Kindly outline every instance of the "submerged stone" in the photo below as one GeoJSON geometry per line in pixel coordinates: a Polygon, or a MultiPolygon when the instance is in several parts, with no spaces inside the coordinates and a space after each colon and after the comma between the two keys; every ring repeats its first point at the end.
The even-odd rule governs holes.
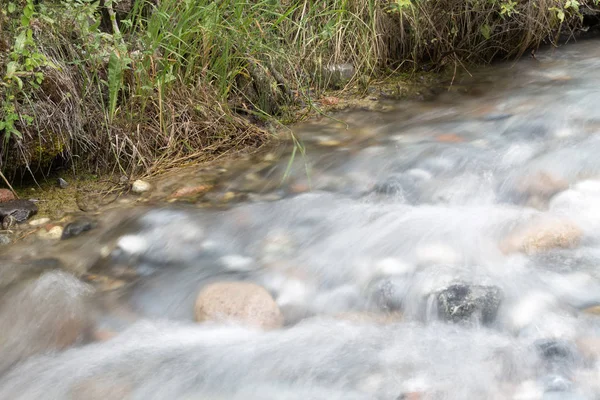
{"type": "Polygon", "coordinates": [[[499,288],[494,286],[473,285],[461,284],[452,285],[436,293],[436,301],[438,312],[438,317],[447,322],[463,322],[475,319],[485,324],[490,324],[495,320],[499,306],[502,300],[502,292],[499,288]]]}
{"type": "Polygon", "coordinates": [[[68,224],[64,228],[61,238],[62,240],[68,239],[72,237],[78,236],[85,232],[89,231],[96,227],[96,222],[86,219],[81,219],[68,224]]]}
{"type": "Polygon", "coordinates": [[[202,289],[196,301],[195,308],[196,321],[236,322],[264,329],[275,329],[281,327],[283,323],[283,318],[280,310],[273,298],[263,287],[249,282],[216,282],[202,289]]]}

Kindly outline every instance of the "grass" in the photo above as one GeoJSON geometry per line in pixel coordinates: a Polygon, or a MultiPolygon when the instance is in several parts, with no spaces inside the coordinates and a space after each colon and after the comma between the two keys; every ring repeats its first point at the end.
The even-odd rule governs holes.
{"type": "Polygon", "coordinates": [[[582,24],[580,9],[598,5],[592,0],[283,0],[140,0],[91,2],[84,0],[40,1],[35,7],[32,0],[11,0],[0,7],[0,65],[6,65],[0,87],[1,110],[0,127],[5,139],[0,145],[0,169],[11,179],[21,173],[47,173],[61,163],[91,173],[114,173],[128,176],[153,174],[183,164],[207,160],[261,145],[270,138],[268,127],[280,120],[290,121],[301,103],[311,106],[324,90],[359,83],[367,87],[370,81],[404,70],[437,69],[469,63],[486,63],[501,57],[517,57],[543,43],[556,43],[559,33],[574,33],[582,24]],[[345,63],[352,65],[355,72],[353,79],[346,83],[331,67],[345,63]]]}

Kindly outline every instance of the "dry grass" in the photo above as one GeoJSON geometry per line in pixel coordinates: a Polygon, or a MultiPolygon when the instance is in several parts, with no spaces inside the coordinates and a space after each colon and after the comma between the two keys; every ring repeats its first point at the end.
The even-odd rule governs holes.
{"type": "MultiPolygon", "coordinates": [[[[559,31],[569,32],[578,28],[582,21],[574,9],[564,9],[564,0],[340,0],[309,1],[231,0],[183,2],[176,0],[148,1],[136,0],[129,15],[122,14],[119,36],[110,31],[111,24],[95,25],[91,22],[100,18],[100,10],[70,2],[50,2],[40,12],[32,27],[38,49],[52,64],[43,68],[45,78],[40,88],[21,91],[13,103],[20,114],[33,116],[33,124],[20,123],[23,139],[15,137],[0,143],[0,169],[14,175],[19,171],[48,173],[59,160],[68,160],[72,166],[91,172],[106,172],[129,176],[151,174],[185,163],[203,161],[263,144],[269,136],[261,126],[273,117],[282,118],[298,97],[307,98],[309,86],[318,94],[332,83],[323,71],[330,65],[352,63],[363,83],[399,69],[431,67],[436,68],[464,63],[486,63],[501,57],[517,57],[543,43],[554,43],[559,31]]],[[[0,23],[6,28],[0,38],[0,61],[7,61],[6,43],[14,44],[6,18],[0,15],[0,23]]],[[[0,84],[0,100],[6,96],[0,84]]]]}

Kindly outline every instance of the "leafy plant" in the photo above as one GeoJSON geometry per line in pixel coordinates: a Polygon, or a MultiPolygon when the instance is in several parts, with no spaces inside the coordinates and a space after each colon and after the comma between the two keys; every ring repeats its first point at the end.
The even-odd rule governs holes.
{"type": "MultiPolygon", "coordinates": [[[[51,65],[44,54],[38,51],[33,35],[32,25],[36,16],[33,0],[27,0],[18,19],[19,25],[16,29],[17,34],[14,39],[5,72],[1,83],[4,88],[4,96],[2,100],[3,117],[0,121],[0,131],[4,131],[4,138],[5,144],[13,136],[23,138],[17,127],[18,122],[29,124],[33,122],[33,117],[26,114],[20,115],[16,106],[19,99],[18,95],[26,96],[25,85],[29,85],[33,88],[38,88],[44,79],[44,75],[39,68],[51,65]]],[[[7,7],[8,15],[14,15],[17,11],[17,4],[11,1],[7,7]]]]}

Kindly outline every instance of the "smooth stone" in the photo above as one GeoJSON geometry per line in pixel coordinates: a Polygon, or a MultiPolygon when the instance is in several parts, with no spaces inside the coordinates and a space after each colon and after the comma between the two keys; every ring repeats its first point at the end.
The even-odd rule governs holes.
{"type": "Polygon", "coordinates": [[[0,234],[0,245],[7,245],[11,243],[12,241],[9,236],[4,234],[0,234]]]}
{"type": "Polygon", "coordinates": [[[69,185],[69,183],[65,180],[62,178],[58,178],[57,181],[58,186],[62,189],[66,189],[69,185]]]}
{"type": "Polygon", "coordinates": [[[236,322],[262,329],[274,329],[282,327],[283,317],[279,308],[269,293],[262,287],[250,282],[216,282],[204,287],[198,295],[195,306],[195,313],[196,321],[236,322]]]}
{"type": "Polygon", "coordinates": [[[133,182],[131,189],[133,193],[139,194],[144,193],[150,190],[151,189],[151,185],[147,182],[142,180],[137,180],[133,182]]]}
{"type": "Polygon", "coordinates": [[[3,203],[8,201],[15,200],[15,196],[12,191],[11,191],[7,189],[0,189],[0,203],[3,203]]]}
{"type": "Polygon", "coordinates": [[[37,233],[38,237],[43,238],[41,239],[55,240],[59,240],[62,236],[63,232],[63,228],[59,226],[55,226],[48,230],[44,229],[42,229],[37,233]]]}
{"type": "Polygon", "coordinates": [[[29,225],[32,226],[40,226],[48,223],[51,220],[48,218],[39,218],[29,222],[29,225]]]}
{"type": "Polygon", "coordinates": [[[582,231],[577,225],[567,220],[557,219],[555,220],[537,220],[516,229],[503,239],[499,246],[502,252],[506,254],[517,252],[522,252],[529,255],[547,251],[554,249],[568,249],[576,247],[579,243],[583,235],[582,231]]]}
{"type": "Polygon", "coordinates": [[[92,293],[90,287],[80,281],[72,275],[61,271],[47,271],[34,280],[18,283],[3,292],[3,303],[0,306],[0,324],[2,328],[2,340],[0,340],[0,374],[19,361],[36,354],[45,353],[66,349],[80,341],[84,336],[89,326],[89,311],[86,305],[86,299],[92,293]]]}
{"type": "Polygon", "coordinates": [[[494,286],[470,285],[461,283],[452,285],[436,293],[436,300],[438,311],[438,317],[447,322],[462,322],[471,320],[475,318],[485,324],[490,324],[495,320],[499,307],[503,297],[502,292],[499,288],[494,286]]]}
{"type": "Polygon", "coordinates": [[[70,223],[65,226],[62,233],[61,239],[63,240],[78,236],[85,232],[89,231],[95,228],[97,224],[93,221],[86,219],[82,219],[70,223]]]}

